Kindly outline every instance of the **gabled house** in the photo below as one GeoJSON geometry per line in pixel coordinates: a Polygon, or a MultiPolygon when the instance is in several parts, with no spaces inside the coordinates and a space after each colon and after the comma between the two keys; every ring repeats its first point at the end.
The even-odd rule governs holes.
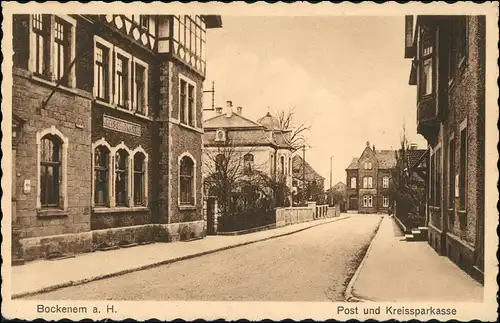
{"type": "Polygon", "coordinates": [[[292,162],[293,176],[293,181],[292,183],[294,195],[304,190],[304,195],[302,198],[315,200],[319,203],[323,203],[324,197],[324,184],[325,178],[317,173],[308,162],[304,160],[300,155],[297,154],[293,156],[292,162]]]}
{"type": "Polygon", "coordinates": [[[390,193],[392,173],[396,165],[396,152],[393,150],[376,150],[375,146],[371,147],[368,141],[365,148],[360,156],[353,159],[346,169],[347,179],[347,209],[353,211],[357,211],[361,213],[370,213],[387,212],[390,205],[390,193]]]}

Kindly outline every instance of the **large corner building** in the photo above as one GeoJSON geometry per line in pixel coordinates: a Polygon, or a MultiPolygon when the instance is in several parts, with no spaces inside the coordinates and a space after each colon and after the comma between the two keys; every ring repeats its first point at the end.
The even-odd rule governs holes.
{"type": "Polygon", "coordinates": [[[221,16],[137,15],[78,15],[25,14],[14,16],[13,31],[13,152],[12,156],[13,174],[12,192],[13,258],[17,261],[58,256],[157,240],[169,241],[205,236],[202,212],[201,166],[202,146],[202,97],[206,66],[205,54],[207,29],[221,27],[221,16]]]}

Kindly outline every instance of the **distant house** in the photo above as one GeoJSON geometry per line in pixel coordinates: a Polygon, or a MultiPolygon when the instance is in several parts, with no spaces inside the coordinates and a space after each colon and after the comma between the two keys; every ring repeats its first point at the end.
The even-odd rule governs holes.
{"type": "Polygon", "coordinates": [[[347,206],[348,210],[357,211],[361,213],[370,213],[387,212],[389,208],[390,202],[389,196],[392,183],[392,172],[396,166],[396,152],[393,150],[376,150],[375,146],[371,147],[368,141],[364,150],[359,158],[354,158],[346,169],[347,191],[347,206]]]}
{"type": "Polygon", "coordinates": [[[341,181],[336,184],[326,191],[327,199],[328,204],[340,204],[342,208],[346,202],[346,199],[347,185],[341,181]]]}
{"type": "Polygon", "coordinates": [[[293,177],[292,184],[292,189],[294,193],[299,199],[314,200],[323,203],[324,197],[324,182],[325,178],[318,174],[303,158],[298,155],[294,155],[292,161],[292,173],[293,177]],[[305,191],[305,196],[300,196],[302,195],[301,191],[305,191]]]}

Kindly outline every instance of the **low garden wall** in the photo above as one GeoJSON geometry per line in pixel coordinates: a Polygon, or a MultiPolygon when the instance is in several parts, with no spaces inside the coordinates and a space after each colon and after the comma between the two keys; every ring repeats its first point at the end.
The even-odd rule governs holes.
{"type": "Polygon", "coordinates": [[[288,225],[300,223],[304,222],[313,221],[314,219],[315,210],[309,207],[285,207],[283,208],[278,208],[274,211],[276,211],[275,222],[276,220],[276,227],[280,227],[288,225]]]}

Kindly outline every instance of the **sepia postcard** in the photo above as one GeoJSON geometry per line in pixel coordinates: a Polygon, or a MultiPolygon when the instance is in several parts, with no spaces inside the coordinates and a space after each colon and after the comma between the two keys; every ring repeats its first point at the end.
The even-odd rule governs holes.
{"type": "Polygon", "coordinates": [[[185,320],[350,320],[497,320],[498,181],[498,3],[316,3],[108,3],[3,3],[2,74],[2,191],[2,319],[185,320]]]}

